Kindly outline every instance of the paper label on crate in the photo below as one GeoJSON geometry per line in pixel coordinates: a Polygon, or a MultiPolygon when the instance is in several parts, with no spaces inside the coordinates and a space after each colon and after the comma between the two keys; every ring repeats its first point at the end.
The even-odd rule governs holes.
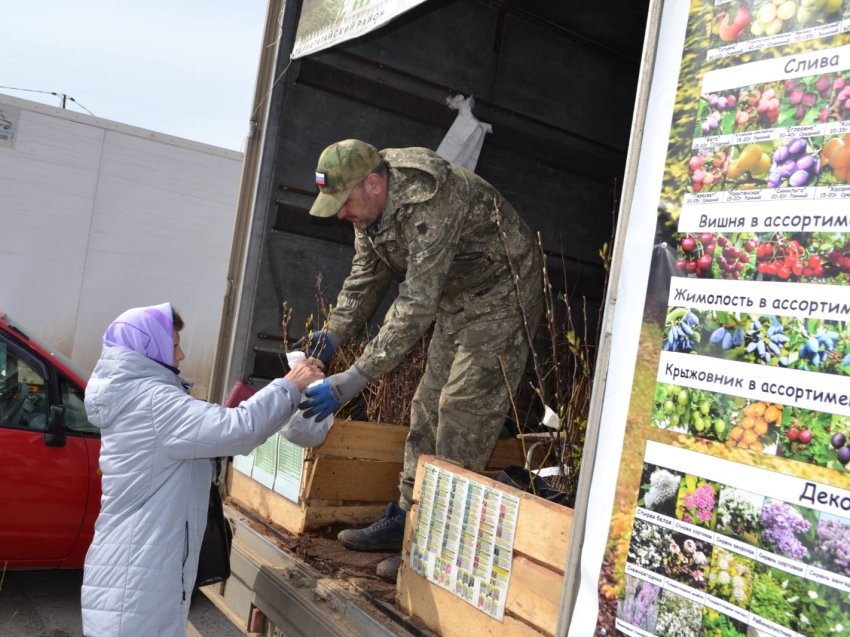
{"type": "Polygon", "coordinates": [[[425,464],[411,554],[411,567],[417,573],[499,620],[503,618],[510,578],[513,553],[513,544],[519,510],[519,500],[515,497],[472,480],[431,465],[425,464]]]}
{"type": "Polygon", "coordinates": [[[278,442],[275,477],[273,490],[295,503],[299,502],[301,484],[302,480],[305,454],[305,449],[290,442],[282,436],[278,436],[278,442]]]}
{"type": "Polygon", "coordinates": [[[252,479],[258,482],[267,488],[272,489],[275,481],[277,458],[277,450],[278,434],[275,434],[254,450],[254,462],[251,475],[252,479]]]}
{"type": "Polygon", "coordinates": [[[254,453],[253,451],[249,454],[244,456],[240,455],[234,456],[232,462],[233,468],[250,477],[252,472],[254,461],[254,453]]]}

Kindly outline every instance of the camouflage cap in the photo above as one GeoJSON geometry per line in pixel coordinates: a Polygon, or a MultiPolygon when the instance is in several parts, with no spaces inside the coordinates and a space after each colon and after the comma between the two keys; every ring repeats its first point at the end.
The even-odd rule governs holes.
{"type": "Polygon", "coordinates": [[[330,217],[336,215],[345,203],[352,189],[378,168],[382,159],[375,147],[359,140],[350,139],[333,144],[322,152],[316,170],[316,182],[319,187],[320,193],[310,210],[311,215],[319,217],[330,217]]]}

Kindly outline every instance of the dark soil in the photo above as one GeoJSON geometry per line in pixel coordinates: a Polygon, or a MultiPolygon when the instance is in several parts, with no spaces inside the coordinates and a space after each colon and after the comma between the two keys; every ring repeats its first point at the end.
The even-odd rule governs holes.
{"type": "Polygon", "coordinates": [[[330,527],[318,532],[309,532],[295,536],[269,522],[260,522],[249,511],[237,506],[238,511],[252,520],[251,526],[255,531],[268,538],[279,548],[289,554],[295,556],[324,576],[346,581],[367,598],[373,598],[393,604],[396,588],[394,583],[387,582],[377,577],[375,573],[378,563],[394,554],[390,552],[360,552],[347,550],[336,539],[337,534],[344,526],[330,527]]]}

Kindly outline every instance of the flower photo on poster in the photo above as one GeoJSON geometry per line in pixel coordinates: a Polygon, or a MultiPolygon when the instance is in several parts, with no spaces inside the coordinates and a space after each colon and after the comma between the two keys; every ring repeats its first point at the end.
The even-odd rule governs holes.
{"type": "Polygon", "coordinates": [[[766,499],[762,509],[761,524],[760,546],[764,549],[785,557],[805,562],[809,560],[817,525],[818,512],[810,509],[789,504],[778,500],[766,499]]]}
{"type": "Polygon", "coordinates": [[[720,489],[719,485],[691,475],[686,475],[678,494],[676,510],[676,518],[690,524],[713,530],[716,522],[717,506],[717,495],[720,489]]]}
{"type": "Polygon", "coordinates": [[[702,637],[747,637],[747,625],[743,622],[721,613],[713,609],[706,607],[703,611],[702,637]]]}
{"type": "Polygon", "coordinates": [[[797,626],[797,616],[800,606],[801,598],[806,588],[806,582],[801,578],[779,569],[759,564],[756,569],[753,580],[753,591],[750,606],[751,612],[778,625],[794,630],[797,626]]]}
{"type": "Polygon", "coordinates": [[[749,607],[752,590],[753,571],[755,562],[751,559],[715,546],[711,567],[707,592],[711,595],[745,609],[749,607]]]}
{"type": "Polygon", "coordinates": [[[641,491],[642,496],[637,505],[643,507],[650,511],[657,512],[670,517],[675,517],[677,497],[682,478],[681,474],[668,469],[645,463],[642,480],[641,491]]]}
{"type": "Polygon", "coordinates": [[[658,601],[661,591],[661,587],[634,576],[626,576],[626,584],[620,596],[617,614],[618,619],[647,632],[654,633],[656,628],[658,609],[658,601]]]}
{"type": "Polygon", "coordinates": [[[803,589],[798,607],[798,632],[808,637],[847,637],[850,633],[850,599],[846,593],[813,581],[807,581],[803,589]]]}
{"type": "Polygon", "coordinates": [[[642,520],[636,520],[633,527],[631,541],[628,551],[628,562],[654,573],[663,574],[665,570],[665,566],[672,537],[672,531],[642,520]]]}
{"type": "Polygon", "coordinates": [[[697,590],[704,591],[708,581],[707,575],[713,547],[711,543],[688,536],[681,533],[673,533],[668,549],[668,554],[666,560],[665,576],[697,590]]]}
{"type": "Polygon", "coordinates": [[[675,594],[668,590],[663,590],[659,602],[656,635],[675,635],[679,637],[699,637],[702,623],[702,605],[675,594]]]}
{"type": "Polygon", "coordinates": [[[725,485],[721,488],[715,531],[754,546],[758,545],[761,523],[761,511],[764,500],[763,496],[725,485]]]}
{"type": "Polygon", "coordinates": [[[850,578],[850,519],[842,518],[831,514],[821,513],[817,526],[812,555],[811,564],[829,571],[850,578]]]}

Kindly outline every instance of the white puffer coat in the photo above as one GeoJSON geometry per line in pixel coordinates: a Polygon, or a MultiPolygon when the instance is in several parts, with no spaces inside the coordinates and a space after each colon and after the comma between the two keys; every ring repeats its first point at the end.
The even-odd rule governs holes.
{"type": "Polygon", "coordinates": [[[185,637],[190,597],[195,580],[199,553],[205,529],[213,465],[210,458],[248,453],[281,428],[296,411],[301,395],[292,381],[278,379],[233,410],[191,398],[182,379],[168,368],[136,352],[120,347],[109,347],[104,349],[86,389],[85,404],[90,422],[101,429],[102,502],[93,542],[86,556],[82,594],[83,633],[87,637],[185,637]]]}

